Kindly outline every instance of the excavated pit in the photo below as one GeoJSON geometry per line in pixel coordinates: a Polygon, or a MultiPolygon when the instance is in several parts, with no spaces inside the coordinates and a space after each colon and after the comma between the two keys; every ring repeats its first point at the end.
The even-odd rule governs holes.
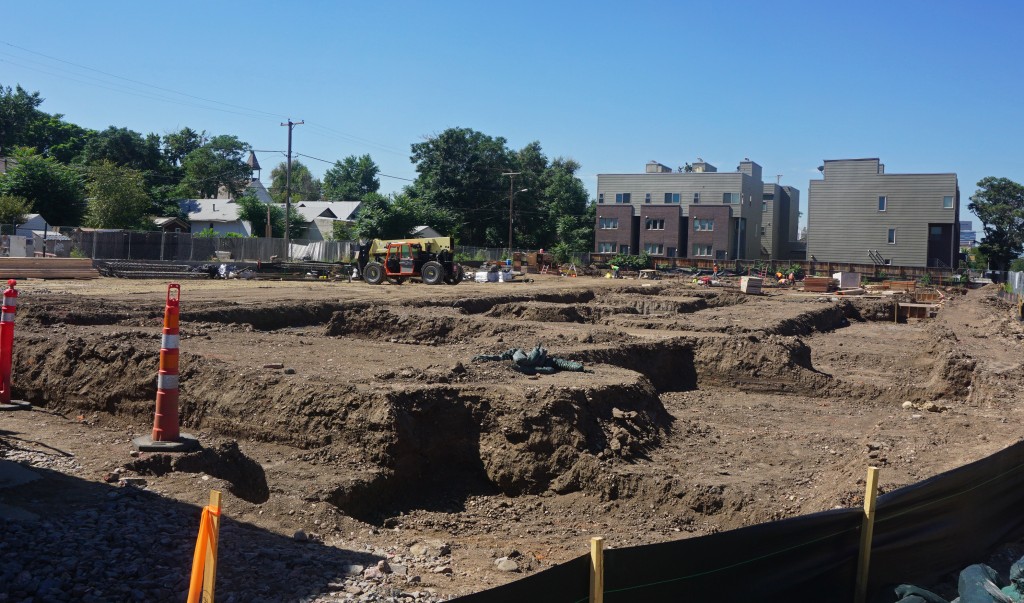
{"type": "MultiPolygon", "coordinates": [[[[438,508],[438,501],[497,491],[511,497],[552,491],[562,495],[581,490],[607,499],[675,495],[700,514],[744,507],[745,495],[710,484],[687,490],[677,479],[653,483],[624,469],[656,452],[670,434],[693,425],[676,425],[660,398],[665,393],[720,389],[824,397],[841,394],[864,401],[899,398],[914,400],[964,394],[974,368],[971,359],[957,354],[950,336],[937,331],[923,339],[935,361],[915,368],[927,377],[889,390],[846,376],[834,368],[844,358],[832,342],[837,329],[893,318],[884,304],[872,301],[778,303],[769,310],[730,319],[732,309],[755,302],[739,294],[686,290],[662,285],[621,289],[601,296],[591,291],[481,296],[462,300],[419,300],[402,305],[363,301],[278,304],[272,307],[240,304],[194,304],[182,313],[182,421],[187,428],[208,430],[223,437],[274,443],[302,450],[300,461],[320,467],[320,478],[308,484],[304,499],[328,502],[353,517],[374,521],[412,509],[438,508]],[[542,338],[552,354],[584,362],[593,374],[565,373],[533,380],[502,365],[470,362],[475,354],[533,345],[542,338]],[[266,371],[253,351],[265,345],[283,348],[284,359],[301,367],[299,375],[266,371]],[[231,332],[239,342],[226,352],[211,343],[219,332],[231,332]],[[668,335],[658,340],[638,340],[638,332],[658,330],[668,335]],[[303,352],[304,341],[323,340],[324,351],[303,352]]],[[[14,362],[21,368],[16,393],[38,405],[68,413],[102,412],[144,423],[153,414],[161,313],[118,302],[68,311],[66,303],[37,303],[27,311],[14,362]]],[[[228,481],[239,498],[264,501],[270,489],[257,462],[241,455],[235,445],[169,460],[158,455],[132,465],[138,473],[205,472],[228,481]]]]}

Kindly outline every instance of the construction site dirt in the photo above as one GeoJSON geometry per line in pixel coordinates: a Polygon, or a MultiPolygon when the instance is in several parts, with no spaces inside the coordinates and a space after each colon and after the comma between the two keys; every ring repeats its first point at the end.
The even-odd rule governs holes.
{"type": "MultiPolygon", "coordinates": [[[[159,586],[179,601],[186,589],[200,513],[212,489],[224,492],[217,595],[227,601],[441,600],[503,584],[587,553],[590,537],[600,535],[613,548],[696,536],[862,502],[866,467],[880,466],[882,493],[987,456],[1020,439],[1024,329],[990,287],[945,295],[936,318],[893,323],[893,298],[839,297],[770,290],[760,297],[668,279],[652,282],[539,275],[530,283],[465,283],[452,287],[335,282],[185,281],[181,293],[180,415],[183,431],[200,439],[202,450],[185,454],[137,453],[130,443],[152,429],[166,282],[146,280],[28,281],[20,282],[14,357],[14,396],[33,403],[33,411],[0,413],[0,456],[34,471],[38,480],[0,490],[0,525],[54,525],[124,508],[143,509],[139,520],[118,522],[117,534],[102,534],[116,559],[135,559],[139,575],[107,573],[110,583],[77,584],[66,560],[90,554],[78,544],[51,545],[50,567],[21,563],[15,576],[68,575],[60,590],[78,600],[135,600],[157,566],[172,574],[159,586]],[[541,344],[554,356],[583,362],[587,371],[527,376],[506,362],[473,362],[474,356],[541,344]],[[157,530],[159,537],[133,538],[132,531],[157,530]]],[[[0,557],[18,559],[24,545],[0,533],[0,557]]]]}

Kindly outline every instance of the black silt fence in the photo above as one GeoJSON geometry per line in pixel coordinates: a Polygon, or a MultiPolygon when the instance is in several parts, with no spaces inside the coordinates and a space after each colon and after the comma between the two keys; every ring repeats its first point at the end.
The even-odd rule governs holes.
{"type": "MultiPolygon", "coordinates": [[[[604,551],[604,600],[608,603],[643,601],[706,601],[727,602],[772,601],[806,601],[848,603],[853,601],[863,513],[862,509],[838,509],[691,539],[604,551]]],[[[995,547],[1024,535],[1024,442],[1019,442],[984,459],[880,496],[877,502],[868,591],[871,602],[894,602],[893,586],[903,583],[926,584],[972,563],[983,562],[995,547]]],[[[584,556],[507,585],[455,599],[462,603],[544,602],[583,603],[589,599],[589,556],[584,556]]]]}

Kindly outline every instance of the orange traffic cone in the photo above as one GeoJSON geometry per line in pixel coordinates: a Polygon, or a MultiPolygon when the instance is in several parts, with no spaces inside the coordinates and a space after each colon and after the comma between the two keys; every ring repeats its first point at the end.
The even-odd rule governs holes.
{"type": "Polygon", "coordinates": [[[31,409],[30,403],[19,400],[12,400],[12,370],[13,340],[18,292],[15,288],[16,282],[13,278],[7,281],[8,287],[3,293],[3,304],[0,313],[0,411],[9,410],[27,410],[31,409]]]}
{"type": "Polygon", "coordinates": [[[133,440],[134,447],[142,451],[182,452],[196,449],[200,447],[198,440],[193,436],[179,432],[178,402],[179,398],[178,378],[179,340],[179,318],[180,284],[168,284],[160,357],[154,426],[150,436],[144,436],[133,440]]]}

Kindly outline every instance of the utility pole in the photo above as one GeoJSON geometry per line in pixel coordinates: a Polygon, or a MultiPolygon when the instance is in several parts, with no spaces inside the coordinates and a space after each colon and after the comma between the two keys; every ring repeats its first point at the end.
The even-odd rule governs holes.
{"type": "Polygon", "coordinates": [[[521,172],[507,172],[500,175],[510,177],[509,208],[509,223],[508,246],[509,258],[511,259],[512,255],[513,233],[513,208],[514,186],[514,176],[521,174],[521,172]]]}
{"type": "Polygon", "coordinates": [[[781,180],[782,174],[777,174],[779,175],[776,175],[777,180],[777,184],[780,184],[781,180]]]}
{"type": "Polygon", "coordinates": [[[286,176],[286,197],[285,220],[285,258],[290,261],[290,215],[291,191],[290,187],[291,167],[292,143],[292,133],[294,126],[304,124],[304,120],[297,122],[292,122],[290,119],[286,122],[279,125],[288,127],[288,140],[287,153],[286,176]]]}

